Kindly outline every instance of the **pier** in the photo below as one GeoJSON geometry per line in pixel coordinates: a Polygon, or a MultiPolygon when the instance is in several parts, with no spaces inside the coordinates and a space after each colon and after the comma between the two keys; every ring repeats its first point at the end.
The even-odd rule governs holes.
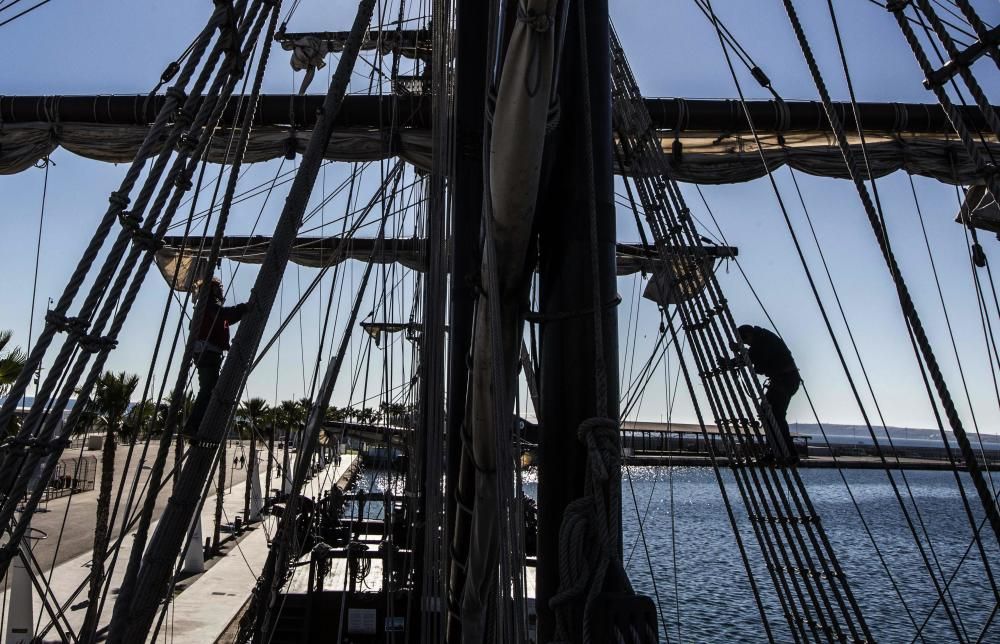
{"type": "MultiPolygon", "coordinates": [[[[712,452],[720,466],[729,467],[729,461],[718,428],[711,425],[702,430],[700,425],[689,423],[671,423],[640,421],[624,421],[622,425],[622,445],[625,464],[633,466],[677,466],[708,467],[712,465],[712,452]]],[[[798,468],[884,469],[887,464],[890,469],[951,471],[952,467],[947,451],[943,446],[903,444],[899,441],[892,445],[883,439],[880,444],[886,465],[873,444],[837,442],[821,443],[812,435],[793,431],[791,435],[801,459],[798,468]]],[[[1000,467],[1000,450],[986,449],[981,453],[990,468],[1000,467]]],[[[957,448],[953,446],[952,452],[959,470],[967,469],[957,448]]]]}

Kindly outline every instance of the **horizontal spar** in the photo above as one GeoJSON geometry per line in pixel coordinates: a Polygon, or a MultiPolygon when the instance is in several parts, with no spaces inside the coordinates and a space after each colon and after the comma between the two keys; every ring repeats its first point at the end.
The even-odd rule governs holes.
{"type": "MultiPolygon", "coordinates": [[[[388,239],[379,241],[373,238],[345,238],[334,236],[330,237],[298,237],[293,245],[290,261],[300,265],[319,268],[334,265],[348,259],[381,263],[398,263],[413,270],[426,271],[426,240],[417,238],[388,239]]],[[[200,269],[200,262],[207,261],[212,239],[199,237],[165,237],[164,248],[157,253],[157,263],[168,283],[173,283],[174,272],[179,270],[176,284],[186,289],[200,269]]],[[[658,272],[662,263],[655,249],[646,249],[640,244],[620,242],[617,246],[617,270],[619,275],[628,275],[642,271],[648,273],[658,272]]],[[[260,264],[267,251],[271,238],[264,236],[227,236],[222,239],[220,257],[234,261],[260,264]]],[[[738,248],[726,246],[712,246],[705,249],[668,249],[667,254],[671,260],[683,257],[690,258],[694,252],[703,260],[713,261],[738,256],[738,248]]]]}
{"type": "MultiPolygon", "coordinates": [[[[653,128],[659,132],[673,178],[680,181],[705,184],[739,183],[765,175],[761,152],[772,170],[784,164],[813,175],[843,179],[848,174],[819,102],[749,101],[745,109],[739,101],[644,98],[653,128]],[[749,113],[757,130],[760,148],[750,132],[749,113]]],[[[133,159],[165,97],[157,96],[0,96],[0,175],[28,170],[60,146],[85,158],[122,164],[133,159]]],[[[938,105],[883,103],[859,104],[873,175],[880,177],[900,169],[954,184],[976,184],[978,177],[962,146],[954,141],[948,120],[938,105]]],[[[334,131],[325,155],[330,160],[356,162],[398,157],[422,169],[430,169],[432,152],[430,96],[406,95],[402,96],[348,96],[334,122],[334,131]]],[[[306,147],[322,96],[266,95],[260,98],[245,162],[258,162],[283,156],[291,157],[306,147]]],[[[221,126],[207,154],[211,162],[228,163],[230,125],[239,121],[248,104],[234,99],[226,108],[221,126]]],[[[850,131],[856,128],[850,103],[836,103],[835,108],[850,131]]],[[[976,108],[964,108],[970,128],[986,131],[981,114],[976,108]]],[[[624,160],[618,174],[641,174],[647,171],[624,160]]],[[[999,144],[988,144],[994,155],[1000,155],[999,144]]],[[[859,146],[860,138],[855,135],[851,142],[859,146]]]]}
{"type": "MultiPolygon", "coordinates": [[[[150,125],[166,99],[164,95],[123,95],[55,96],[0,96],[0,123],[8,124],[37,122],[118,125],[150,125]]],[[[750,134],[750,126],[739,100],[682,99],[678,98],[643,98],[654,128],[666,132],[715,132],[719,134],[750,134]]],[[[334,121],[336,127],[378,128],[390,125],[394,109],[399,127],[430,128],[432,121],[430,96],[381,96],[347,95],[334,121]]],[[[949,134],[954,130],[938,104],[893,103],[859,103],[859,113],[867,133],[949,134]]],[[[758,131],[764,134],[786,132],[829,132],[829,125],[821,104],[813,101],[788,101],[761,100],[747,102],[747,108],[758,131]]],[[[323,95],[262,95],[253,121],[257,125],[277,125],[311,128],[315,123],[317,111],[322,102],[323,95]]],[[[235,96],[225,110],[221,123],[227,126],[240,121],[248,104],[235,96]]],[[[851,103],[841,102],[833,104],[848,131],[857,130],[851,103]]],[[[987,131],[981,112],[974,107],[963,107],[963,115],[971,129],[987,131]]]]}

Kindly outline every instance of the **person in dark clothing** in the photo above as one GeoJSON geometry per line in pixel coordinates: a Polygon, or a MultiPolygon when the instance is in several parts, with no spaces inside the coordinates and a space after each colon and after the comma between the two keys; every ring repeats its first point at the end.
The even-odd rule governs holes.
{"type": "Polygon", "coordinates": [[[790,401],[800,386],[800,376],[795,362],[785,342],[778,336],[767,329],[750,325],[742,325],[737,329],[740,339],[748,348],[748,354],[756,373],[767,377],[769,381],[765,393],[765,397],[770,406],[779,431],[790,456],[788,464],[798,464],[799,458],[791,437],[786,417],[790,401]]]}
{"type": "Polygon", "coordinates": [[[199,391],[193,405],[192,410],[184,431],[185,435],[192,438],[196,435],[208,405],[211,394],[219,378],[224,354],[230,347],[230,325],[237,323],[246,312],[246,303],[225,308],[222,282],[214,277],[202,296],[209,298],[201,321],[196,330],[193,361],[198,373],[199,391]]]}

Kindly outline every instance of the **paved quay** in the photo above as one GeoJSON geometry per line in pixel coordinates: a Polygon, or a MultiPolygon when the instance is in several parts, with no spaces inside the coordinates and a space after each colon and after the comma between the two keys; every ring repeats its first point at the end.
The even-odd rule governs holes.
{"type": "MultiPolygon", "coordinates": [[[[170,607],[159,640],[176,644],[203,644],[216,641],[241,611],[249,598],[268,554],[269,537],[277,526],[277,518],[268,515],[230,550],[228,554],[211,567],[194,583],[176,595],[170,607]]],[[[330,488],[350,466],[354,455],[349,453],[342,458],[341,465],[331,464],[312,478],[305,486],[306,496],[318,496],[322,490],[330,488]]]]}
{"type": "MultiPolygon", "coordinates": [[[[100,481],[99,475],[94,491],[82,493],[49,502],[47,512],[36,515],[31,526],[48,534],[49,538],[34,542],[32,550],[49,584],[47,606],[37,588],[33,589],[35,635],[45,642],[63,642],[60,632],[80,629],[86,610],[86,584],[90,566],[97,497],[100,481]]],[[[223,554],[206,562],[206,572],[185,581],[170,606],[158,639],[162,641],[213,642],[245,603],[256,580],[254,569],[259,571],[267,552],[267,538],[273,531],[273,519],[268,517],[236,539],[224,543],[223,554]],[[210,614],[206,614],[205,607],[211,607],[210,614]]],[[[233,466],[233,455],[246,454],[237,442],[233,442],[227,452],[226,492],[224,496],[222,524],[224,541],[231,533],[231,525],[237,515],[243,515],[247,469],[233,466]]],[[[132,549],[133,541],[131,531],[121,542],[112,576],[109,600],[102,609],[102,624],[109,620],[116,592],[132,549]]],[[[338,467],[332,464],[306,482],[306,494],[317,494],[334,483],[352,461],[347,455],[338,467]]],[[[211,537],[215,513],[214,487],[201,511],[202,538],[211,537]]],[[[148,474],[148,467],[138,463],[138,447],[125,479],[130,486],[138,471],[140,490],[148,474]]],[[[165,491],[159,495],[155,513],[158,518],[170,494],[165,491]]],[[[120,472],[125,463],[127,447],[119,447],[116,460],[120,472]]],[[[6,580],[0,586],[0,598],[6,614],[8,588],[6,580]]],[[[262,491],[265,466],[263,454],[259,453],[259,469],[262,491]]],[[[272,472],[272,487],[277,487],[276,474],[272,472]]],[[[116,536],[120,527],[120,517],[114,531],[116,536]]],[[[115,494],[119,480],[116,475],[115,494]]]]}

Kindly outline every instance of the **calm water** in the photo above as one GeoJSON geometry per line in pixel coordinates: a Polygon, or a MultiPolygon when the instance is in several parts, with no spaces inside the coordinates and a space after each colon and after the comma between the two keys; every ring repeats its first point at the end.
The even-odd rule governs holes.
{"type": "MultiPolygon", "coordinates": [[[[672,642],[762,642],[766,639],[713,472],[709,468],[631,468],[632,485],[623,481],[623,526],[628,573],[638,591],[654,597],[653,580],[659,593],[659,604],[672,642]],[[643,517],[648,559],[639,535],[636,505],[643,517]]],[[[918,626],[931,614],[922,639],[927,643],[958,641],[943,609],[930,612],[937,595],[884,472],[855,470],[844,472],[862,512],[901,592],[897,594],[870,541],[837,471],[804,468],[802,477],[869,624],[878,642],[913,642],[917,629],[906,614],[900,594],[918,626]]],[[[906,472],[906,476],[945,578],[950,577],[969,545],[972,533],[953,475],[946,472],[906,472]]],[[[950,588],[969,641],[976,641],[994,605],[994,597],[977,549],[973,547],[950,588]]],[[[726,473],[727,490],[734,505],[758,584],[769,603],[768,618],[779,641],[791,641],[739,497],[734,480],[726,473]]],[[[988,560],[1000,576],[1000,552],[988,525],[983,532],[988,560]]],[[[993,624],[981,641],[1000,642],[1000,625],[993,624]]],[[[977,520],[983,517],[970,482],[965,483],[977,520]]],[[[527,494],[535,496],[535,483],[525,484],[527,494]]]]}

